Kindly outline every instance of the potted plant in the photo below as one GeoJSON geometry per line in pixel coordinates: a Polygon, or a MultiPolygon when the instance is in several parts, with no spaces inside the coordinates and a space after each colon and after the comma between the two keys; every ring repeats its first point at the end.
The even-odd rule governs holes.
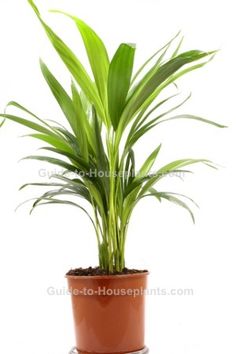
{"type": "Polygon", "coordinates": [[[46,143],[44,150],[57,155],[53,157],[44,155],[30,156],[25,158],[47,162],[62,167],[65,173],[52,175],[53,181],[42,183],[33,183],[22,186],[46,186],[52,188],[35,200],[32,209],[45,204],[65,204],[76,207],[87,214],[94,227],[98,247],[99,267],[71,270],[66,274],[72,295],[73,310],[76,336],[76,349],[81,353],[143,353],[147,351],[144,341],[144,298],[148,273],[144,270],[130,270],[125,267],[125,247],[129,222],[133,211],[138,202],[147,197],[154,197],[160,202],[164,199],[174,203],[186,209],[194,220],[193,214],[186,200],[193,203],[192,199],[176,193],[164,192],[156,187],[157,183],[171,173],[183,172],[187,166],[199,163],[214,167],[213,163],[206,159],[183,158],[166,164],[153,173],[152,169],[161,149],[160,143],[146,159],[140,168],[136,169],[135,145],[153,128],[168,121],[183,119],[195,120],[219,127],[224,126],[200,117],[188,114],[173,114],[186,102],[189,97],[168,109],[164,107],[177,97],[175,82],[182,76],[207,64],[215,56],[215,51],[207,52],[195,50],[179,53],[182,40],[179,33],[145,62],[141,68],[134,74],[135,45],[123,42],[110,60],[105,46],[99,36],[86,23],[74,16],[63,13],[74,21],[82,37],[93,74],[92,79],[80,61],[72,51],[45,22],[33,1],[28,0],[53,46],[67,68],[72,78],[70,94],[65,90],[42,60],[40,62],[41,71],[51,91],[65,116],[68,124],[66,128],[58,123],[42,119],[15,101],[8,103],[7,108],[14,107],[31,118],[4,113],[0,116],[28,127],[35,132],[29,135],[46,143]],[[161,97],[166,88],[172,85],[175,92],[169,96],[161,97]],[[88,208],[78,201],[78,197],[87,203],[88,208]]]}

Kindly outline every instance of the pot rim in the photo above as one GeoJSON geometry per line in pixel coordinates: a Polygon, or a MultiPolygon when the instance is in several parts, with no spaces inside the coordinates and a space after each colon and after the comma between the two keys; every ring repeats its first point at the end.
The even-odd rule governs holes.
{"type": "Polygon", "coordinates": [[[117,279],[132,278],[136,278],[146,276],[147,276],[151,273],[148,271],[144,272],[127,274],[105,275],[92,275],[88,276],[84,275],[80,276],[74,275],[65,275],[65,278],[70,279],[83,279],[83,280],[87,279],[91,280],[92,279],[98,280],[103,279],[117,279]]]}

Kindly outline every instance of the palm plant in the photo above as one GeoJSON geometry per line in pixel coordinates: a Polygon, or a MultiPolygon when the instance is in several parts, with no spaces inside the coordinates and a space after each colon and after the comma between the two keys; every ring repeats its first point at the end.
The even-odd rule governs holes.
{"type": "Polygon", "coordinates": [[[58,123],[40,118],[18,103],[10,102],[7,107],[14,107],[32,117],[28,119],[4,112],[1,117],[21,124],[36,131],[29,135],[46,143],[44,150],[57,154],[59,158],[47,156],[30,156],[25,158],[43,161],[62,167],[66,172],[53,175],[54,182],[46,183],[30,183],[20,188],[31,185],[54,187],[35,200],[32,210],[40,205],[51,204],[66,204],[78,207],[88,215],[94,227],[98,245],[100,267],[108,272],[121,271],[125,266],[125,248],[128,225],[135,206],[145,197],[153,196],[159,201],[165,199],[187,209],[194,221],[194,216],[183,195],[161,191],[154,186],[169,173],[184,171],[186,166],[201,163],[212,166],[211,162],[205,159],[195,159],[185,158],[171,162],[158,169],[154,174],[150,173],[160,151],[161,144],[147,157],[140,169],[136,170],[134,146],[147,133],[158,125],[171,120],[186,119],[196,120],[220,127],[224,126],[200,117],[183,114],[172,115],[188,98],[162,113],[158,111],[174,98],[176,94],[160,100],[160,94],[182,76],[207,64],[215,56],[215,51],[207,52],[196,50],[179,53],[182,40],[179,33],[145,62],[141,68],[133,75],[133,69],[135,53],[135,44],[121,43],[111,61],[101,39],[86,23],[74,16],[66,14],[76,25],[82,37],[93,75],[92,79],[76,55],[48,25],[43,19],[38,9],[32,0],[28,0],[56,51],[67,68],[72,78],[70,95],[62,86],[43,61],[40,61],[41,71],[47,83],[69,124],[68,129],[58,123]],[[92,208],[86,208],[70,197],[83,198],[92,208]],[[68,201],[60,196],[69,196],[68,201]]]}

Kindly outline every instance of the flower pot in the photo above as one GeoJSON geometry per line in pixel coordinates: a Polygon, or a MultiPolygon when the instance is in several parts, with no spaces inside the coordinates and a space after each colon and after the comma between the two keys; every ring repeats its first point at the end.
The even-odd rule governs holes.
{"type": "Polygon", "coordinates": [[[118,354],[138,352],[145,348],[144,337],[145,294],[144,294],[147,284],[147,272],[130,274],[120,275],[90,276],[67,276],[69,288],[71,293],[74,321],[75,325],[76,347],[80,354],[90,353],[93,354],[118,354]]]}

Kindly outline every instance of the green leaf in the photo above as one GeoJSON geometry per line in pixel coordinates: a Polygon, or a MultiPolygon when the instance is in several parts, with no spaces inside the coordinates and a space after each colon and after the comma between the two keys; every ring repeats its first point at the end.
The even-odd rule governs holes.
{"type": "Polygon", "coordinates": [[[89,168],[90,168],[89,164],[83,158],[83,157],[76,155],[73,153],[65,151],[51,147],[42,147],[41,149],[53,152],[58,154],[61,155],[65,156],[71,160],[72,162],[76,164],[78,168],[86,172],[89,172],[89,168]]]}
{"type": "Polygon", "coordinates": [[[195,223],[195,219],[194,215],[192,211],[187,204],[178,198],[172,195],[165,193],[161,193],[160,197],[165,199],[187,210],[189,213],[192,219],[193,223],[195,223]]]}
{"type": "Polygon", "coordinates": [[[48,200],[45,202],[41,202],[42,198],[38,198],[38,199],[34,204],[32,208],[30,213],[32,213],[35,208],[39,206],[51,204],[58,204],[74,206],[82,210],[89,218],[96,230],[96,228],[95,224],[92,218],[85,208],[84,208],[78,204],[74,202],[66,200],[55,199],[47,198],[45,196],[44,200],[48,200]]]}
{"type": "Polygon", "coordinates": [[[129,200],[126,198],[130,196],[131,200],[135,200],[138,194],[142,189],[143,184],[147,181],[153,178],[153,174],[149,174],[142,177],[140,177],[136,176],[136,178],[130,179],[128,184],[126,186],[123,193],[124,195],[124,199],[125,199],[129,200]]]}
{"type": "Polygon", "coordinates": [[[142,166],[139,172],[138,173],[138,178],[146,177],[146,176],[150,171],[154,164],[157,157],[157,155],[158,155],[162,145],[160,144],[150,155],[146,160],[142,166]]]}
{"type": "Polygon", "coordinates": [[[104,201],[103,190],[100,188],[99,188],[93,183],[89,180],[86,180],[85,183],[89,191],[94,204],[98,209],[101,217],[104,218],[104,214],[105,216],[107,212],[107,205],[105,199],[104,201]]]}
{"type": "Polygon", "coordinates": [[[173,95],[172,95],[165,99],[159,102],[152,108],[149,111],[146,115],[144,115],[146,111],[146,109],[145,109],[142,111],[140,113],[137,117],[132,125],[131,129],[130,130],[129,136],[133,134],[148,118],[149,116],[164,104],[168,102],[170,100],[178,95],[178,93],[173,95]]]}
{"type": "Polygon", "coordinates": [[[28,0],[28,2],[31,6],[37,15],[40,16],[40,13],[38,9],[33,0],[28,0]]]}
{"type": "Polygon", "coordinates": [[[109,60],[106,48],[100,37],[95,33],[95,31],[84,22],[80,19],[76,17],[61,11],[53,10],[50,12],[60,13],[72,19],[75,23],[82,37],[87,53],[88,57],[94,77],[101,99],[103,103],[104,107],[106,107],[107,101],[107,83],[109,64],[109,60]]]}
{"type": "Polygon", "coordinates": [[[129,133],[126,139],[125,148],[125,150],[129,150],[136,142],[142,135],[142,134],[139,135],[136,140],[135,134],[139,132],[138,128],[142,125],[145,120],[158,108],[160,107],[167,102],[178,95],[179,94],[174,94],[163,100],[159,102],[144,116],[146,109],[140,112],[140,113],[134,121],[129,131],[129,133]]]}
{"type": "Polygon", "coordinates": [[[41,133],[44,133],[48,135],[51,135],[52,133],[51,131],[41,125],[38,124],[25,119],[17,116],[6,114],[0,114],[0,117],[11,120],[27,127],[37,131],[41,133]]]}
{"type": "Polygon", "coordinates": [[[203,67],[213,60],[218,51],[217,50],[215,51],[209,52],[209,56],[206,60],[199,63],[183,69],[183,70],[178,71],[167,80],[166,81],[163,85],[161,89],[162,89],[168,86],[169,84],[174,83],[175,83],[175,81],[186,74],[203,67]]]}
{"type": "Polygon", "coordinates": [[[171,96],[165,100],[162,101],[151,109],[143,118],[142,115],[141,115],[136,118],[132,126],[126,142],[126,146],[132,147],[138,140],[150,130],[154,128],[159,122],[158,121],[162,118],[181,107],[184,104],[190,99],[191,95],[191,93],[189,96],[177,105],[173,107],[167,111],[154,118],[144,125],[143,125],[150,115],[152,113],[164,103],[166,102],[170,99],[176,96],[176,95],[171,96]]]}
{"type": "Polygon", "coordinates": [[[63,187],[63,184],[57,183],[28,183],[23,185],[18,189],[21,190],[22,190],[28,187],[29,186],[43,186],[47,187],[52,186],[59,187],[63,187]]]}
{"type": "MultiPolygon", "coordinates": [[[[162,53],[158,60],[155,64],[155,66],[151,69],[153,70],[156,66],[159,62],[160,63],[163,57],[166,53],[170,46],[177,37],[179,36],[180,32],[180,30],[171,40],[160,49],[159,49],[146,61],[145,62],[139,69],[135,74],[132,80],[132,84],[134,82],[141,73],[146,67],[158,54],[162,53]],[[165,51],[164,52],[164,53],[161,52],[165,51]]],[[[150,75],[150,70],[149,73],[150,75]]]]}
{"type": "Polygon", "coordinates": [[[37,120],[42,124],[46,126],[49,130],[51,130],[56,134],[58,135],[55,129],[49,125],[46,121],[40,118],[29,110],[17,102],[13,101],[10,101],[6,106],[6,110],[9,107],[13,107],[17,108],[30,115],[37,120]]]}
{"type": "Polygon", "coordinates": [[[78,121],[78,127],[79,125],[78,134],[79,144],[81,152],[81,154],[88,163],[89,157],[89,144],[92,149],[94,149],[94,143],[92,138],[92,134],[91,127],[90,127],[88,119],[83,109],[82,104],[79,93],[75,85],[72,80],[71,88],[72,94],[72,103],[73,103],[77,121],[78,121]]]}
{"type": "Polygon", "coordinates": [[[73,103],[71,99],[64,89],[61,85],[53,75],[45,64],[42,60],[40,60],[40,64],[43,75],[50,89],[67,119],[76,136],[78,137],[80,128],[77,118],[73,103]]]}
{"type": "Polygon", "coordinates": [[[56,179],[61,180],[67,183],[67,185],[70,184],[72,186],[76,186],[74,187],[81,186],[85,186],[84,182],[81,180],[77,178],[75,178],[71,179],[66,177],[59,174],[54,174],[49,177],[52,178],[56,179]]]}
{"type": "MultiPolygon", "coordinates": [[[[149,190],[151,194],[146,194],[146,196],[151,195],[153,192],[154,197],[156,193],[164,193],[170,195],[181,197],[186,199],[196,206],[198,209],[199,207],[199,205],[191,198],[183,194],[171,192],[159,192],[154,188],[150,188],[150,190],[149,190]]],[[[144,195],[143,197],[145,197],[144,195]]]]}
{"type": "MultiPolygon", "coordinates": [[[[129,184],[131,184],[135,177],[136,172],[135,169],[135,155],[133,150],[131,148],[128,152],[125,165],[125,169],[124,171],[126,174],[126,176],[124,176],[124,185],[125,189],[129,184]]],[[[123,164],[122,167],[123,169],[123,164]]]]}
{"type": "Polygon", "coordinates": [[[53,198],[56,196],[62,196],[67,195],[71,196],[80,197],[90,202],[91,204],[91,199],[89,195],[88,190],[83,186],[78,186],[75,188],[71,186],[67,185],[65,185],[60,188],[61,189],[51,190],[43,194],[42,197],[38,198],[36,203],[35,204],[39,202],[41,200],[47,198],[53,198]]]}
{"type": "Polygon", "coordinates": [[[162,178],[168,174],[172,171],[179,169],[183,167],[198,163],[202,163],[207,165],[211,165],[212,163],[211,161],[204,159],[179,159],[181,160],[176,160],[164,166],[156,172],[156,174],[145,183],[147,184],[144,185],[140,194],[140,196],[144,195],[146,192],[162,178]]]}
{"type": "Polygon", "coordinates": [[[164,192],[160,192],[154,191],[150,194],[146,195],[147,196],[155,196],[160,201],[161,199],[165,199],[183,208],[188,211],[192,219],[193,223],[195,223],[195,218],[193,213],[189,206],[187,204],[177,197],[174,195],[178,195],[189,199],[193,202],[193,200],[187,197],[180,194],[174,193],[164,192]]]}
{"type": "Polygon", "coordinates": [[[101,135],[101,131],[99,125],[98,119],[96,113],[95,109],[93,112],[94,125],[96,140],[96,157],[97,161],[98,177],[99,175],[99,171],[102,175],[100,178],[104,187],[105,193],[107,197],[107,201],[108,200],[109,188],[109,179],[107,175],[107,173],[109,170],[109,165],[106,153],[105,152],[101,135]]]}
{"type": "Polygon", "coordinates": [[[157,123],[157,124],[161,124],[161,123],[178,119],[184,119],[195,120],[208,124],[215,126],[219,128],[227,128],[227,126],[222,125],[218,123],[201,117],[193,115],[187,114],[181,114],[179,115],[165,119],[157,123]]]}
{"type": "Polygon", "coordinates": [[[113,126],[116,131],[119,123],[120,117],[124,108],[127,96],[130,86],[133,68],[135,49],[135,45],[125,44],[121,44],[114,56],[111,62],[109,70],[108,83],[108,99],[109,111],[113,126]]]}
{"type": "Polygon", "coordinates": [[[61,186],[65,188],[74,190],[76,192],[84,198],[91,203],[91,197],[88,189],[85,185],[81,180],[75,178],[71,179],[64,176],[58,175],[52,175],[51,178],[57,179],[62,181],[66,183],[65,184],[61,186]]]}
{"type": "MultiPolygon", "coordinates": [[[[155,118],[148,122],[146,126],[152,125],[150,126],[154,127],[155,126],[154,123],[169,114],[178,109],[186,103],[191,97],[191,92],[185,99],[173,107],[161,114],[155,118]]],[[[137,125],[136,130],[142,126],[144,127],[143,123],[147,120],[151,113],[153,113],[156,109],[160,107],[160,105],[157,105],[145,115],[137,125]]],[[[166,102],[171,98],[176,96],[177,95],[173,95],[164,102],[166,102]]],[[[161,104],[163,102],[162,100],[161,104]]]]}
{"type": "Polygon", "coordinates": [[[70,146],[72,150],[74,150],[79,156],[81,153],[81,151],[78,140],[75,136],[66,129],[64,128],[58,127],[57,129],[63,136],[66,140],[70,146]]]}
{"type": "Polygon", "coordinates": [[[29,134],[22,137],[32,137],[36,139],[38,139],[45,142],[58,149],[60,149],[64,150],[68,152],[72,152],[72,150],[68,144],[61,139],[57,138],[54,136],[50,136],[45,134],[35,133],[33,134],[29,134]]]}
{"type": "Polygon", "coordinates": [[[36,160],[48,162],[48,163],[56,165],[61,167],[69,171],[76,173],[78,172],[78,168],[77,167],[70,164],[62,160],[50,157],[45,156],[41,156],[33,155],[32,156],[28,156],[22,159],[23,160],[31,159],[36,160]]]}
{"type": "Polygon", "coordinates": [[[205,57],[213,54],[215,52],[204,52],[196,50],[192,50],[181,54],[162,65],[145,83],[142,87],[137,90],[131,98],[124,110],[122,117],[123,125],[127,125],[130,120],[145,102],[155,91],[161,84],[182,67],[193,62],[201,59],[205,57]]]}
{"type": "Polygon", "coordinates": [[[103,106],[97,90],[94,84],[83,66],[79,60],[69,47],[63,42],[61,38],[57,36],[55,32],[50,28],[42,18],[38,9],[32,0],[29,1],[36,14],[53,46],[64,63],[72,75],[75,80],[88,97],[91,103],[93,103],[97,110],[100,117],[102,117],[106,122],[106,118],[103,106]]]}
{"type": "Polygon", "coordinates": [[[62,135],[60,131],[56,128],[48,124],[47,121],[40,118],[36,115],[23,106],[18,103],[14,101],[12,101],[7,104],[6,108],[10,107],[14,107],[19,109],[28,114],[41,123],[42,124],[37,124],[29,120],[16,116],[11,115],[7,114],[7,118],[12,120],[18,123],[44,134],[29,134],[25,136],[30,136],[47,142],[52,145],[56,147],[63,146],[65,150],[69,150],[70,148],[69,144],[67,142],[62,135]]]}
{"type": "Polygon", "coordinates": [[[161,84],[145,102],[142,106],[143,110],[147,109],[151,104],[165,88],[172,84],[176,85],[176,80],[177,80],[188,73],[199,69],[203,67],[213,60],[217,52],[218,51],[212,51],[214,52],[209,52],[209,58],[197,64],[189,66],[183,70],[179,70],[168,78],[168,79],[161,84]]]}

